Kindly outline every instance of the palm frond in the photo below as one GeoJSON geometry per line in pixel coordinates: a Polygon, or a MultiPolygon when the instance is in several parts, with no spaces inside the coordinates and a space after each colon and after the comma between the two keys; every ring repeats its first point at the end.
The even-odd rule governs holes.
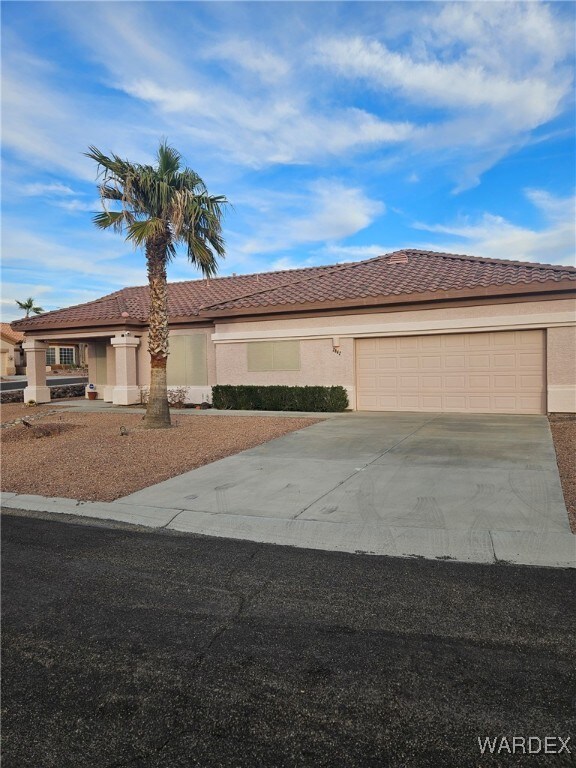
{"type": "Polygon", "coordinates": [[[158,173],[162,176],[173,176],[179,171],[181,162],[181,156],[179,152],[164,141],[160,145],[157,152],[158,168],[158,173]]]}
{"type": "Polygon", "coordinates": [[[115,211],[104,211],[93,216],[93,222],[99,229],[111,229],[116,232],[123,232],[124,228],[130,225],[131,219],[129,212],[125,211],[113,212],[115,211]]]}
{"type": "Polygon", "coordinates": [[[167,242],[170,238],[164,221],[159,218],[152,217],[144,220],[137,221],[133,221],[128,228],[128,237],[135,245],[140,246],[145,245],[148,240],[153,240],[159,238],[165,237],[167,242]]]}

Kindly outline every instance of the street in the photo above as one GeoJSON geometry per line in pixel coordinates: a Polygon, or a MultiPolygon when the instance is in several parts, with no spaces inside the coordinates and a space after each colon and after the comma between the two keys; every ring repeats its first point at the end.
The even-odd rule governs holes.
{"type": "Polygon", "coordinates": [[[570,570],[381,557],[301,549],[159,531],[40,514],[11,511],[3,514],[3,755],[6,768],[94,768],[285,767],[443,766],[572,765],[576,748],[574,737],[576,678],[574,575],[570,570]],[[480,755],[478,739],[512,736],[570,738],[571,754],[480,755]]]}
{"type": "MultiPolygon", "coordinates": [[[[47,386],[62,386],[83,383],[88,383],[88,378],[85,376],[47,376],[46,381],[47,386]]],[[[4,380],[0,382],[0,392],[3,392],[23,389],[28,385],[26,376],[10,377],[10,380],[4,380]]]]}

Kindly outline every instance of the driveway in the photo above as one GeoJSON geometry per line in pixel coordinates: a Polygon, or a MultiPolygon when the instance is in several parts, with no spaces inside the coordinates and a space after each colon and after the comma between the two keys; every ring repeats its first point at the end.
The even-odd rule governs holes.
{"type": "Polygon", "coordinates": [[[548,422],[545,417],[401,413],[349,413],[331,417],[313,426],[205,466],[140,491],[108,504],[72,502],[60,499],[37,501],[40,497],[15,496],[7,501],[7,506],[46,511],[56,510],[182,531],[327,550],[485,562],[507,562],[564,567],[576,567],[576,538],[570,531],[548,422]]]}

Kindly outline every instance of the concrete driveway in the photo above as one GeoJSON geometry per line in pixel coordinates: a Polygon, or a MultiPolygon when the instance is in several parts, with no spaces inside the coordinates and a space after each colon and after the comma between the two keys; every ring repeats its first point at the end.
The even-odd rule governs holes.
{"type": "Polygon", "coordinates": [[[64,512],[196,533],[318,549],[481,562],[506,562],[576,568],[576,538],[570,531],[547,417],[401,413],[349,413],[329,416],[320,423],[192,471],[110,503],[87,502],[3,494],[4,505],[14,508],[64,512]]]}
{"type": "Polygon", "coordinates": [[[178,530],[327,549],[407,556],[437,557],[480,562],[508,561],[543,565],[576,566],[576,538],[570,532],[548,422],[545,417],[399,413],[356,413],[344,414],[125,497],[120,503],[173,511],[174,516],[166,526],[178,530]]]}

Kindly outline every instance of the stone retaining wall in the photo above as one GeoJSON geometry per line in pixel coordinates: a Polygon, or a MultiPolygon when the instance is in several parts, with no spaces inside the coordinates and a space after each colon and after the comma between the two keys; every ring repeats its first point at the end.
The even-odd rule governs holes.
{"type": "MultiPolygon", "coordinates": [[[[70,385],[54,386],[50,387],[51,400],[84,396],[85,390],[85,384],[74,384],[70,385]]],[[[12,390],[0,393],[0,403],[8,403],[23,402],[23,390],[12,390]]]]}

